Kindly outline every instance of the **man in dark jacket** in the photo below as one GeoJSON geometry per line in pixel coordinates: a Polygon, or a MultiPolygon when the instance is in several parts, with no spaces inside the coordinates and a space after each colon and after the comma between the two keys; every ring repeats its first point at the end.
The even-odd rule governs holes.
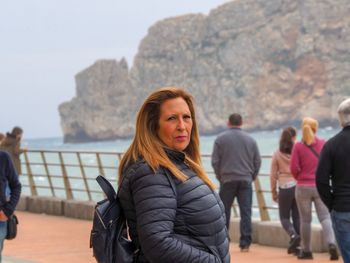
{"type": "Polygon", "coordinates": [[[340,104],[338,108],[339,121],[343,129],[326,143],[321,153],[316,174],[316,183],[319,194],[321,198],[331,213],[334,232],[344,260],[344,262],[350,262],[350,99],[347,99],[340,104]]]}
{"type": "Polygon", "coordinates": [[[225,207],[226,221],[227,228],[229,228],[231,211],[231,208],[235,197],[237,197],[241,217],[240,226],[240,247],[242,252],[247,252],[251,243],[251,239],[252,229],[251,225],[252,197],[252,182],[257,177],[261,164],[260,154],[255,140],[245,132],[241,130],[242,122],[242,116],[236,113],[229,116],[228,124],[229,129],[219,135],[215,141],[212,156],[212,165],[217,178],[220,182],[220,196],[225,207]]]}
{"type": "Polygon", "coordinates": [[[7,233],[7,218],[12,215],[19,200],[21,191],[21,185],[18,179],[17,173],[16,173],[12,162],[10,156],[6,152],[0,151],[0,263],[1,261],[1,253],[3,248],[3,244],[7,233]]]}

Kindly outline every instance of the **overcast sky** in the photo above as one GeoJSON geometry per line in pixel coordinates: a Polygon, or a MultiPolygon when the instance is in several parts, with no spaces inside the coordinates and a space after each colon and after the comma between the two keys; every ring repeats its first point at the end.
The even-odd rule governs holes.
{"type": "Polygon", "coordinates": [[[72,99],[75,95],[74,75],[92,64],[98,59],[117,59],[126,58],[130,66],[135,55],[140,41],[147,33],[147,29],[157,21],[167,17],[191,13],[203,13],[207,14],[210,10],[227,1],[222,0],[126,0],[23,0],[0,1],[0,98],[1,103],[0,124],[0,132],[10,131],[13,126],[18,125],[23,128],[25,138],[57,137],[62,136],[58,107],[60,103],[72,99]]]}

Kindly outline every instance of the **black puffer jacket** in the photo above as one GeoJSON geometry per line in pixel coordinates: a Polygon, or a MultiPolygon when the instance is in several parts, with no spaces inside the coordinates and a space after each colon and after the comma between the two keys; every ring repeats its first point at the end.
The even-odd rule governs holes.
{"type": "Polygon", "coordinates": [[[188,176],[188,180],[183,183],[173,177],[177,192],[175,193],[163,169],[159,169],[155,174],[145,161],[141,160],[133,164],[126,170],[119,194],[120,200],[128,222],[131,237],[136,246],[142,247],[138,262],[166,263],[179,262],[184,263],[188,262],[195,263],[230,263],[228,238],[224,215],[224,208],[216,192],[212,190],[191,170],[184,164],[184,155],[179,152],[167,151],[169,157],[183,173],[188,176]]]}

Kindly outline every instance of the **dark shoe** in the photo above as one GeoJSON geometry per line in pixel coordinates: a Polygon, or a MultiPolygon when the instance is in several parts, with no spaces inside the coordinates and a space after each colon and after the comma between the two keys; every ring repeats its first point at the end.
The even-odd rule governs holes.
{"type": "Polygon", "coordinates": [[[241,247],[241,252],[249,252],[249,246],[241,246],[240,249],[241,247]]]}
{"type": "Polygon", "coordinates": [[[308,252],[301,250],[297,257],[299,259],[313,259],[313,257],[312,252],[308,252]]]}
{"type": "Polygon", "coordinates": [[[297,249],[297,248],[300,244],[300,237],[296,235],[294,237],[293,235],[289,243],[289,248],[288,246],[287,252],[288,254],[292,254],[296,253],[297,249]]]}
{"type": "Polygon", "coordinates": [[[293,254],[294,256],[298,256],[300,254],[301,248],[302,247],[298,246],[293,254]]]}
{"type": "Polygon", "coordinates": [[[338,251],[337,253],[337,248],[335,244],[330,244],[329,247],[330,260],[338,260],[339,258],[338,251]]]}

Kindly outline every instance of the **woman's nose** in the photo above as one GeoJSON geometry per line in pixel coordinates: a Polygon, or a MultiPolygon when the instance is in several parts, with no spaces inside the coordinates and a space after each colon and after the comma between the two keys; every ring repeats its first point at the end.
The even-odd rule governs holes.
{"type": "Polygon", "coordinates": [[[181,130],[185,129],[185,124],[183,119],[179,119],[179,121],[177,127],[180,131],[181,130]]]}

